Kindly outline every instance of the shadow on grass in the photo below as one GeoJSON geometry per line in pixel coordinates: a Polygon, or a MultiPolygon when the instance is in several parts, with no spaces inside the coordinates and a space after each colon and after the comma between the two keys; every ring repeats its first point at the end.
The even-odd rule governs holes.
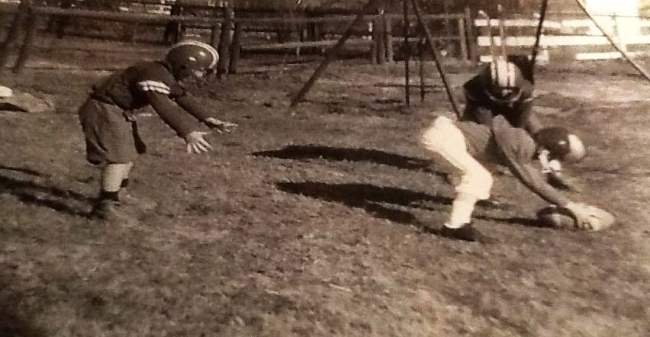
{"type": "Polygon", "coordinates": [[[298,160],[311,159],[321,159],[333,161],[368,162],[396,167],[396,168],[421,171],[435,174],[444,177],[444,173],[436,171],[432,168],[432,160],[401,155],[374,149],[354,148],[341,148],[318,145],[290,145],[278,150],[261,151],[253,153],[254,156],[258,156],[285,159],[294,159],[298,160]]]}
{"type": "Polygon", "coordinates": [[[398,223],[421,226],[416,217],[409,212],[395,208],[384,204],[390,204],[399,206],[412,207],[414,203],[424,200],[442,204],[451,204],[452,199],[445,197],[440,197],[393,187],[382,187],[366,184],[357,183],[339,184],[331,184],[316,182],[303,182],[299,183],[289,182],[279,182],[275,185],[282,191],[327,201],[341,203],[347,206],[362,209],[376,217],[389,220],[398,223]]]}
{"type": "MultiPolygon", "coordinates": [[[[22,202],[50,208],[59,212],[77,216],[87,216],[87,213],[73,206],[69,205],[67,201],[71,199],[75,201],[87,203],[91,202],[91,198],[77,192],[63,189],[52,186],[45,186],[33,181],[13,178],[0,173],[0,194],[10,194],[15,196],[22,202]]],[[[20,168],[9,168],[1,165],[0,168],[25,173],[34,176],[40,177],[44,175],[36,171],[20,168]]]]}
{"type": "Polygon", "coordinates": [[[0,164],[0,170],[14,171],[26,174],[33,176],[37,176],[39,177],[43,176],[43,174],[37,171],[27,168],[26,168],[7,166],[0,164]]]}
{"type": "MultiPolygon", "coordinates": [[[[332,184],[317,182],[279,182],[275,185],[282,191],[331,202],[337,202],[350,207],[359,208],[376,217],[389,220],[397,223],[415,225],[430,232],[435,229],[422,223],[411,213],[395,207],[417,208],[439,212],[449,212],[453,199],[445,196],[437,196],[395,187],[383,187],[367,184],[358,183],[332,184]],[[445,208],[437,207],[442,204],[445,208]]],[[[512,217],[502,217],[475,213],[474,218],[529,227],[543,227],[532,218],[512,217]]],[[[494,210],[510,210],[496,205],[491,205],[480,202],[477,207],[486,208],[494,210]]]]}

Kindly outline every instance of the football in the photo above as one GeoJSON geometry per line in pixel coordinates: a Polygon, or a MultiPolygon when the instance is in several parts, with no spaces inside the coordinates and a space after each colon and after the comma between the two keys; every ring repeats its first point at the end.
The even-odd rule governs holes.
{"type": "MultiPolygon", "coordinates": [[[[537,213],[537,221],[540,226],[561,229],[578,229],[576,226],[576,221],[568,210],[552,205],[541,208],[537,213]]],[[[609,227],[614,224],[615,220],[614,216],[608,212],[595,206],[585,205],[585,209],[589,215],[588,221],[590,226],[588,230],[595,231],[599,231],[609,227]]]]}
{"type": "Polygon", "coordinates": [[[560,229],[574,229],[576,224],[575,220],[568,210],[558,207],[554,205],[550,205],[540,209],[536,214],[538,223],[544,227],[548,227],[560,229]]]}

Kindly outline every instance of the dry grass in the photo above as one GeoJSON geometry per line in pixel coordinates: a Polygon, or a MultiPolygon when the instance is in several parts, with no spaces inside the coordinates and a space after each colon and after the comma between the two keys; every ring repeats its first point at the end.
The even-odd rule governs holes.
{"type": "MultiPolygon", "coordinates": [[[[619,217],[619,225],[609,230],[590,234],[530,227],[532,213],[543,203],[509,177],[499,177],[494,193],[499,198],[519,203],[511,210],[479,207],[477,226],[500,241],[489,246],[448,241],[426,232],[425,226],[438,227],[448,211],[453,192],[416,145],[415,136],[431,117],[448,109],[443,92],[436,86],[426,101],[407,111],[399,108],[400,90],[390,85],[399,82],[399,68],[336,64],[299,109],[287,112],[287,93],[297,90],[313,68],[237,76],[196,90],[218,114],[241,125],[235,134],[211,137],[216,151],[204,156],[186,155],[181,141],[156,118],[145,117],[141,124],[151,151],[136,164],[132,193],[155,200],[159,206],[151,213],[138,212],[138,226],[101,224],[84,216],[95,193],[98,172],[84,162],[82,137],[74,112],[94,74],[34,71],[6,81],[20,88],[49,93],[60,103],[57,115],[0,115],[0,336],[629,336],[645,336],[650,329],[648,268],[649,264],[648,189],[647,107],[640,81],[631,77],[554,72],[542,73],[538,83],[542,118],[549,124],[570,122],[589,144],[590,157],[573,170],[588,186],[581,198],[605,207],[619,217]]],[[[460,69],[451,78],[457,85],[470,74],[460,69]]]]}

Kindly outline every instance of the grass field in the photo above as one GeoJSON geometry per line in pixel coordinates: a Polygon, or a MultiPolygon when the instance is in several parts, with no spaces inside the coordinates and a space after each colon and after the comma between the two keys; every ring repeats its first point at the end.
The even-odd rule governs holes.
{"type": "MultiPolygon", "coordinates": [[[[208,136],[215,149],[208,155],[187,155],[182,141],[154,115],[141,117],[140,125],[150,151],[136,162],[129,193],[156,202],[152,211],[133,210],[139,223],[107,225],[85,217],[97,192],[98,171],[85,162],[82,134],[74,111],[83,101],[87,86],[103,73],[93,71],[28,69],[22,76],[5,75],[4,84],[53,100],[57,111],[43,114],[0,113],[0,337],[9,336],[423,336],[647,336],[650,331],[650,253],[649,238],[650,158],[647,84],[616,63],[543,70],[538,77],[538,111],[544,123],[569,125],[585,140],[590,156],[569,171],[581,180],[584,192],[571,197],[606,208],[618,217],[616,226],[599,233],[569,232],[536,227],[532,217],[543,202],[509,176],[497,176],[493,195],[514,205],[507,209],[477,207],[475,224],[498,242],[487,245],[451,241],[432,234],[426,228],[439,228],[449,211],[454,190],[441,175],[442,168],[417,147],[417,135],[438,113],[453,116],[432,65],[428,65],[430,91],[422,103],[415,90],[412,109],[403,108],[400,66],[373,66],[348,62],[334,64],[298,109],[288,110],[289,94],[299,89],[316,65],[312,64],[232,76],[194,89],[216,116],[241,125],[233,134],[208,136]]],[[[456,88],[473,73],[471,69],[457,68],[449,75],[456,88]]]]}

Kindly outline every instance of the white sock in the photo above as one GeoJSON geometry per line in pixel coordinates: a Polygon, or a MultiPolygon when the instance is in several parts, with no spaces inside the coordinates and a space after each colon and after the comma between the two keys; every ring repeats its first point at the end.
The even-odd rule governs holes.
{"type": "Polygon", "coordinates": [[[449,228],[459,228],[471,222],[471,218],[474,208],[475,204],[479,199],[468,194],[463,194],[458,195],[454,200],[452,206],[452,210],[449,221],[448,221],[443,225],[449,228]]]}

